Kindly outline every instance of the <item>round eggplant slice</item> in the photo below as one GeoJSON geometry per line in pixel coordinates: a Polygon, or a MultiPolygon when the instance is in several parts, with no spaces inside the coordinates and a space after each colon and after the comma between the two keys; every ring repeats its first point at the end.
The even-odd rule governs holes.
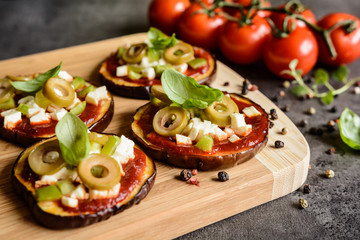
{"type": "MultiPolygon", "coordinates": [[[[138,80],[131,80],[128,76],[122,77],[116,77],[116,68],[120,65],[118,60],[116,52],[112,54],[102,63],[99,71],[101,75],[103,83],[115,94],[125,97],[131,98],[142,99],[149,99],[150,91],[151,86],[160,85],[161,83],[160,77],[157,77],[151,81],[146,78],[141,78],[138,80]]],[[[193,69],[189,66],[185,74],[190,76],[194,78],[199,84],[205,84],[209,85],[215,79],[216,75],[216,61],[215,56],[211,54],[205,50],[197,47],[193,47],[194,53],[194,58],[204,58],[208,60],[208,63],[206,67],[197,69],[193,69]]]]}
{"type": "MultiPolygon", "coordinates": [[[[108,199],[108,205],[105,199],[79,200],[79,208],[70,210],[69,208],[63,207],[56,201],[38,201],[35,197],[35,181],[41,177],[31,171],[28,162],[29,155],[37,146],[56,139],[55,137],[35,144],[26,149],[20,154],[15,163],[12,170],[11,181],[17,193],[23,197],[34,217],[39,223],[49,228],[60,229],[82,227],[107,219],[113,215],[117,214],[130,207],[138,203],[147,196],[154,183],[156,175],[156,170],[154,162],[143,152],[135,145],[134,151],[135,155],[135,159],[130,161],[123,166],[125,174],[120,181],[120,186],[127,186],[125,185],[133,186],[132,190],[123,198],[114,200],[113,198],[108,199]],[[143,171],[131,171],[131,169],[138,169],[142,166],[143,171]],[[134,181],[133,185],[121,181],[134,181]],[[85,204],[94,204],[88,206],[85,204]],[[98,207],[96,211],[96,203],[98,207]]],[[[123,192],[129,191],[125,187],[123,192]]],[[[120,187],[120,195],[123,189],[120,187]]]]}
{"type": "MultiPolygon", "coordinates": [[[[23,122],[21,123],[21,127],[17,127],[13,129],[4,128],[4,117],[0,117],[0,137],[19,145],[24,147],[29,146],[33,144],[42,140],[50,138],[55,136],[55,127],[56,123],[54,119],[49,125],[47,129],[40,125],[33,127],[29,130],[30,122],[28,118],[23,119],[23,122]]],[[[101,100],[100,104],[96,106],[91,104],[87,104],[85,110],[79,116],[86,124],[89,130],[99,132],[103,132],[110,123],[114,113],[114,103],[112,95],[108,90],[108,98],[101,100]]]]}
{"type": "Polygon", "coordinates": [[[216,140],[211,151],[205,152],[195,147],[195,144],[191,145],[177,145],[173,139],[167,137],[161,136],[155,132],[152,126],[152,120],[159,109],[160,108],[150,103],[139,108],[134,117],[131,127],[133,135],[144,148],[147,153],[154,159],[163,161],[182,168],[195,168],[201,170],[214,170],[232,167],[250,159],[265,147],[268,139],[268,116],[265,110],[255,103],[245,97],[235,94],[230,94],[231,99],[235,102],[240,112],[246,107],[254,106],[262,115],[254,117],[245,117],[246,123],[252,125],[252,130],[246,137],[240,137],[239,141],[232,143],[227,139],[220,142],[216,140]]]}

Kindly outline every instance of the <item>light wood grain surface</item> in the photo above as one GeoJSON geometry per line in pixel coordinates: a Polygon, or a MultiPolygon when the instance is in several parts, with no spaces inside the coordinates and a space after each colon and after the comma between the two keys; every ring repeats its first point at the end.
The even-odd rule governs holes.
{"type": "MultiPolygon", "coordinates": [[[[250,92],[247,96],[268,111],[272,108],[276,108],[280,119],[274,121],[275,125],[269,132],[269,140],[265,149],[254,158],[238,166],[226,170],[230,176],[230,180],[226,182],[217,181],[217,171],[201,172],[197,176],[200,181],[200,186],[191,185],[177,179],[181,169],[166,165],[160,162],[156,162],[158,173],[154,187],[146,198],[139,204],[105,221],[84,228],[67,230],[49,230],[37,224],[32,217],[24,202],[15,193],[10,182],[10,176],[12,164],[23,149],[0,139],[0,239],[19,239],[29,236],[34,239],[95,239],[123,239],[127,238],[136,239],[167,239],[176,237],[262,204],[292,192],[301,186],[306,179],[310,155],[308,144],[300,132],[287,116],[259,91],[250,92]],[[274,146],[275,140],[283,140],[286,147],[277,150],[274,146]],[[290,130],[286,136],[280,133],[281,129],[286,126],[290,130]]],[[[98,70],[101,62],[121,44],[141,41],[147,36],[142,33],[132,35],[23,57],[0,61],[0,77],[10,74],[17,75],[46,71],[63,61],[63,69],[73,75],[77,75],[97,83],[99,78],[98,70]]],[[[135,100],[119,97],[114,97],[115,105],[115,112],[113,120],[105,132],[124,134],[130,137],[130,126],[135,109],[147,102],[142,100],[135,100]]],[[[239,92],[243,78],[223,64],[218,62],[217,80],[211,86],[231,92],[239,92]],[[229,86],[223,87],[224,82],[230,82],[229,86]]]]}

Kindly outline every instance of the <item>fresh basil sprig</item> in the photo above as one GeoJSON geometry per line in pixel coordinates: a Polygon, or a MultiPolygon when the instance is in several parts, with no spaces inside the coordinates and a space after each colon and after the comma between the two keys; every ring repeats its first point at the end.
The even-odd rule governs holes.
{"type": "Polygon", "coordinates": [[[31,80],[27,81],[10,81],[10,82],[15,89],[20,90],[26,92],[36,92],[41,89],[44,84],[48,79],[52,77],[57,76],[61,68],[62,62],[59,62],[61,63],[57,66],[31,80]]]}
{"type": "Polygon", "coordinates": [[[161,77],[161,81],[163,88],[169,99],[175,103],[183,108],[188,109],[195,108],[204,109],[208,107],[215,101],[222,101],[223,94],[220,90],[216,89],[203,85],[199,85],[194,79],[176,71],[168,69],[162,73],[161,77]]]}
{"type": "Polygon", "coordinates": [[[350,147],[356,150],[360,150],[360,118],[356,113],[352,112],[349,108],[345,108],[341,115],[340,119],[339,120],[339,127],[341,139],[350,147]]]}
{"type": "Polygon", "coordinates": [[[159,50],[168,48],[174,46],[177,40],[174,33],[171,37],[169,37],[163,34],[163,32],[162,32],[156,28],[152,27],[151,26],[148,32],[148,37],[150,41],[153,46],[152,48],[156,50],[159,50]]]}
{"type": "Polygon", "coordinates": [[[63,157],[66,163],[73,166],[77,166],[81,160],[88,156],[90,149],[90,143],[88,135],[88,129],[84,122],[83,122],[75,115],[71,113],[67,113],[58,123],[55,130],[57,138],[58,138],[59,142],[60,149],[63,157]]]}

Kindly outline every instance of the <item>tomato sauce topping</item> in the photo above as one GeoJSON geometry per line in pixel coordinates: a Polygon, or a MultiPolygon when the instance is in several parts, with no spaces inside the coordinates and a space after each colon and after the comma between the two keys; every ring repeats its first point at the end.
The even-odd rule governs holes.
{"type": "MultiPolygon", "coordinates": [[[[195,58],[203,58],[207,60],[208,64],[202,67],[197,68],[193,69],[189,66],[185,73],[184,74],[193,78],[194,78],[199,75],[204,74],[208,71],[210,67],[209,62],[212,58],[210,53],[209,53],[203,49],[199,48],[195,48],[197,49],[194,49],[194,54],[195,58]]],[[[120,78],[128,82],[135,83],[146,86],[159,85],[161,84],[161,80],[158,78],[156,78],[152,80],[148,80],[148,79],[143,77],[137,80],[133,80],[131,79],[127,76],[123,77],[120,78]]],[[[116,78],[116,68],[121,65],[118,63],[118,59],[116,55],[112,54],[106,61],[107,70],[112,76],[116,78]]]]}
{"type": "Polygon", "coordinates": [[[219,142],[214,140],[214,146],[210,152],[205,152],[191,145],[177,145],[174,138],[162,136],[156,133],[153,128],[152,124],[154,116],[159,109],[159,108],[152,104],[143,114],[137,123],[143,131],[145,136],[150,143],[165,149],[172,153],[179,155],[208,155],[208,156],[233,152],[245,151],[262,142],[266,139],[268,128],[268,120],[266,112],[261,107],[256,104],[244,102],[232,97],[232,99],[238,106],[240,113],[243,108],[253,106],[263,115],[249,118],[245,116],[246,123],[252,125],[252,130],[249,135],[240,138],[240,140],[234,143],[231,142],[227,139],[219,142]]]}

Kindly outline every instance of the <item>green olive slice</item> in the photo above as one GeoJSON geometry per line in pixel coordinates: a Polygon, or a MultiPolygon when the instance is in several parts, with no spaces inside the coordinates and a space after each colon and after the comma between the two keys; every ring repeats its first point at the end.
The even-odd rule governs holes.
{"type": "Polygon", "coordinates": [[[166,107],[158,111],[155,115],[153,121],[153,127],[156,133],[163,136],[174,136],[177,134],[181,133],[186,126],[187,126],[189,118],[188,117],[187,113],[184,109],[180,107],[170,106],[171,107],[166,107]]]}
{"type": "Polygon", "coordinates": [[[81,161],[78,166],[78,172],[79,176],[86,186],[92,189],[102,190],[106,190],[111,188],[115,186],[116,184],[120,182],[121,176],[121,169],[119,163],[113,158],[107,155],[97,154],[90,154],[87,158],[81,161]]]}
{"type": "Polygon", "coordinates": [[[192,46],[188,44],[183,42],[180,42],[175,45],[175,46],[168,48],[164,51],[164,58],[170,63],[174,65],[177,65],[185,63],[193,59],[194,55],[193,47],[192,46]]]}
{"type": "Polygon", "coordinates": [[[61,154],[59,146],[59,142],[56,140],[52,140],[44,143],[40,144],[34,149],[33,149],[29,155],[28,160],[30,167],[36,174],[41,175],[50,175],[55,173],[65,166],[65,162],[61,154]]]}
{"type": "Polygon", "coordinates": [[[129,47],[123,54],[122,58],[128,63],[134,64],[137,63],[141,62],[142,58],[144,57],[146,53],[147,45],[144,43],[137,43],[139,44],[134,44],[129,47]]]}
{"type": "Polygon", "coordinates": [[[15,90],[12,86],[9,87],[4,89],[0,89],[0,103],[3,103],[10,99],[12,97],[13,97],[15,90]]]}
{"type": "Polygon", "coordinates": [[[32,77],[24,76],[17,76],[7,75],[6,77],[12,81],[28,81],[33,79],[32,77]]]}
{"type": "Polygon", "coordinates": [[[161,85],[154,85],[152,86],[150,91],[153,96],[158,99],[167,104],[171,104],[172,102],[168,97],[163,88],[161,85]]]}
{"type": "Polygon", "coordinates": [[[42,90],[45,97],[56,105],[60,107],[68,107],[73,103],[75,96],[75,92],[73,88],[72,89],[71,84],[64,80],[59,78],[49,78],[44,85],[42,90]]]}
{"type": "Polygon", "coordinates": [[[230,125],[231,123],[230,115],[234,113],[235,113],[239,112],[237,104],[228,96],[224,95],[222,100],[219,102],[214,102],[212,105],[205,109],[205,114],[208,119],[212,122],[216,124],[220,127],[224,127],[230,125]]]}

